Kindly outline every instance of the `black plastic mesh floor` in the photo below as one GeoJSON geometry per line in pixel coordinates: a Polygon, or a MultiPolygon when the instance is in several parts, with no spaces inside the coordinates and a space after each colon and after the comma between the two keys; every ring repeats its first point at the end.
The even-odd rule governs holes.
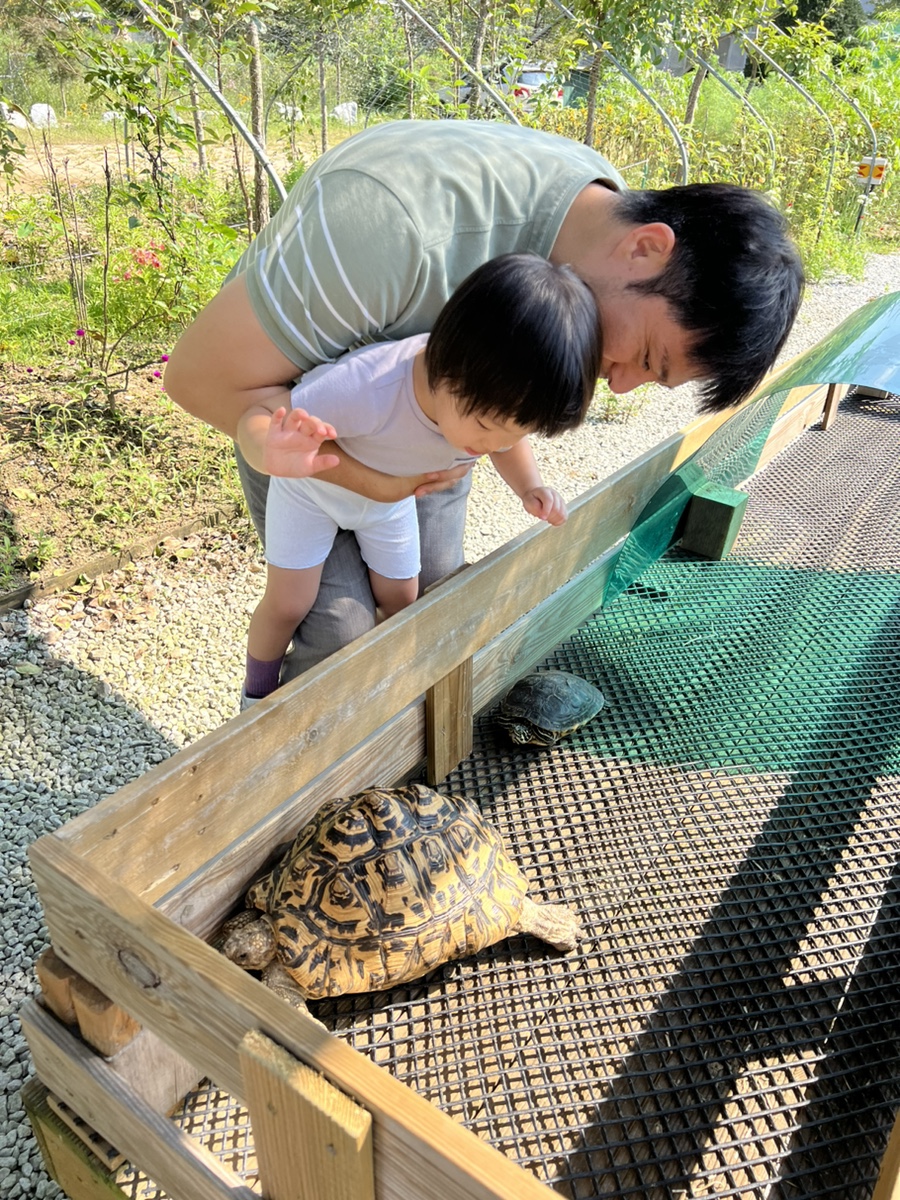
{"type": "Polygon", "coordinates": [[[340,1036],[567,1198],[636,1197],[659,1200],[712,1196],[869,1200],[900,1094],[900,406],[851,398],[828,433],[809,431],[751,482],[748,515],[732,557],[713,564],[672,551],[547,660],[598,683],[608,701],[596,720],[553,749],[514,748],[486,714],[477,725],[475,750],[443,787],[478,799],[533,882],[536,898],[571,903],[589,931],[578,953],[563,957],[532,938],[516,937],[403,988],[314,1005],[315,1013],[340,1036]]]}

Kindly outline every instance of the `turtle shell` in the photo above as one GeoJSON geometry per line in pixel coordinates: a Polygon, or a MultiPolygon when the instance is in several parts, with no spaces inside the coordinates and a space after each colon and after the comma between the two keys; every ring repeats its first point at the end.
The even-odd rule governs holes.
{"type": "Polygon", "coordinates": [[[599,690],[583,678],[560,670],[551,670],[529,674],[513,686],[501,702],[497,714],[498,723],[507,731],[514,742],[552,745],[593,718],[603,705],[604,697],[599,690]]]}
{"type": "Polygon", "coordinates": [[[326,803],[300,832],[278,865],[248,890],[247,905],[268,912],[275,931],[278,957],[308,999],[387,988],[421,976],[443,962],[477,952],[509,935],[521,909],[528,882],[506,852],[499,834],[484,822],[478,809],[464,798],[442,795],[420,784],[392,790],[375,789],[326,803]]]}

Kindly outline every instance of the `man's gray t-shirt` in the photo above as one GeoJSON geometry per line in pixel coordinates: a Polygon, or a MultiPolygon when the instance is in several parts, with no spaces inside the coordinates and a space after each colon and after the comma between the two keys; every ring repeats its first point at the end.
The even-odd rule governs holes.
{"type": "Polygon", "coordinates": [[[504,253],[530,251],[548,258],[569,207],[582,189],[596,180],[623,191],[626,185],[614,168],[592,149],[556,135],[496,122],[436,121],[389,122],[351,137],[317,160],[292,189],[281,208],[240,259],[232,274],[244,273],[253,310],[272,342],[303,371],[332,360],[348,349],[373,340],[396,340],[430,330],[440,309],[455,289],[477,266],[504,253]]]}

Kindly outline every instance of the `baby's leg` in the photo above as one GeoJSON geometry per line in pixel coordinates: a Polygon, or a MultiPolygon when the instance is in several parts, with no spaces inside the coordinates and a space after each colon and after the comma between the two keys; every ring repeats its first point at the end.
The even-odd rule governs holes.
{"type": "Polygon", "coordinates": [[[419,583],[418,575],[405,579],[394,579],[381,575],[370,568],[369,575],[372,591],[377,605],[386,617],[392,616],[415,601],[418,597],[419,583]]]}
{"type": "Polygon", "coordinates": [[[419,543],[415,504],[411,499],[389,506],[373,506],[373,518],[357,527],[356,534],[364,560],[368,568],[371,588],[377,605],[386,617],[393,615],[413,602],[418,597],[419,581],[419,543]]]}
{"type": "Polygon", "coordinates": [[[247,671],[244,687],[246,695],[255,698],[267,695],[277,688],[281,663],[296,628],[310,610],[317,596],[322,569],[322,564],[304,569],[291,569],[276,567],[270,564],[267,568],[267,580],[265,592],[251,618],[248,635],[247,658],[247,671]]]}

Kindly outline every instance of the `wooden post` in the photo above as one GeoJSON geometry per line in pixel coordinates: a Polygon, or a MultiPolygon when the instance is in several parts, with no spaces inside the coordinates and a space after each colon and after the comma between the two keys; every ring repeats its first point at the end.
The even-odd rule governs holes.
{"type": "Polygon", "coordinates": [[[748,500],[748,494],[710,483],[702,487],[689,503],[681,545],[683,549],[710,559],[722,559],[730,552],[739,531],[748,500]]]}
{"type": "Polygon", "coordinates": [[[263,1192],[266,1200],[375,1200],[371,1116],[364,1108],[262,1033],[250,1030],[242,1039],[239,1054],[263,1192]]]}
{"type": "Polygon", "coordinates": [[[430,785],[437,786],[473,749],[473,668],[472,657],[467,659],[429,688],[426,693],[426,722],[427,778],[430,785]]]}
{"type": "Polygon", "coordinates": [[[880,1170],[872,1196],[872,1200],[900,1200],[900,1113],[897,1114],[885,1154],[882,1160],[880,1170]]]}
{"type": "Polygon", "coordinates": [[[827,384],[827,388],[822,419],[822,430],[827,432],[836,417],[838,406],[849,390],[849,384],[827,384]]]}

